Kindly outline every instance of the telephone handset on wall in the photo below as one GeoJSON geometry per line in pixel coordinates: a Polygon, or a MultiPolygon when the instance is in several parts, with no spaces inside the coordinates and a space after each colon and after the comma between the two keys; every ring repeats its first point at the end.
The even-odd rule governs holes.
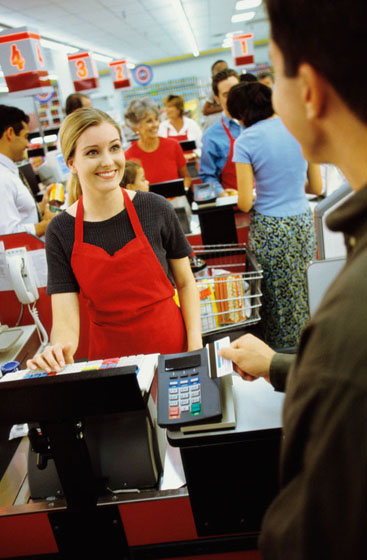
{"type": "Polygon", "coordinates": [[[29,304],[35,302],[39,296],[33,273],[32,264],[29,259],[25,247],[21,247],[17,248],[6,250],[6,257],[8,269],[12,284],[12,286],[20,302],[24,304],[29,304]]]}

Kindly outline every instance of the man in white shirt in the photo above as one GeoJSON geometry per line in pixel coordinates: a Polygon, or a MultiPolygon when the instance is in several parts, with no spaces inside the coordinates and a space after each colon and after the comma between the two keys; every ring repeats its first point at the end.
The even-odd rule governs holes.
{"type": "Polygon", "coordinates": [[[40,237],[44,235],[48,224],[54,215],[49,208],[47,191],[38,206],[30,191],[20,178],[16,162],[24,160],[24,152],[28,144],[28,127],[29,117],[21,110],[15,107],[0,105],[0,229],[0,235],[21,232],[26,232],[40,237]]]}
{"type": "MultiPolygon", "coordinates": [[[[216,101],[211,85],[204,104],[202,112],[205,117],[204,121],[202,125],[202,131],[204,132],[213,124],[218,121],[221,117],[222,111],[222,106],[216,101]]],[[[216,60],[211,67],[211,76],[212,78],[219,72],[228,68],[227,62],[223,60],[216,60]]]]}

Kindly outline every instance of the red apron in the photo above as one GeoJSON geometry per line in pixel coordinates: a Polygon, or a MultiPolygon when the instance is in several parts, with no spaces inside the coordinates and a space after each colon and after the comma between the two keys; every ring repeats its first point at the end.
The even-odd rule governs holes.
{"type": "Polygon", "coordinates": [[[221,123],[227,135],[229,140],[230,146],[229,154],[225,164],[222,170],[220,180],[221,184],[224,189],[233,189],[237,190],[237,182],[235,164],[232,160],[233,158],[234,145],[235,139],[232,135],[229,129],[225,124],[223,118],[221,118],[221,123]]]}
{"type": "Polygon", "coordinates": [[[158,353],[164,354],[186,351],[187,347],[185,327],[180,309],[173,300],[174,290],[144,233],[133,204],[126,191],[122,189],[126,209],[136,237],[111,256],[100,247],[83,242],[83,203],[81,197],[78,203],[75,226],[75,240],[71,260],[71,264],[82,293],[87,301],[90,323],[88,360],[141,354],[158,353]]]}
{"type": "Polygon", "coordinates": [[[185,134],[177,135],[170,135],[168,129],[168,138],[172,138],[178,141],[179,142],[183,141],[187,141],[188,139],[187,131],[185,134]]]}
{"type": "MultiPolygon", "coordinates": [[[[186,130],[185,134],[175,135],[170,135],[168,129],[168,138],[172,138],[180,142],[189,140],[187,131],[186,130]]],[[[194,151],[190,150],[192,151],[185,151],[184,154],[186,155],[190,155],[194,154],[194,151]]]]}

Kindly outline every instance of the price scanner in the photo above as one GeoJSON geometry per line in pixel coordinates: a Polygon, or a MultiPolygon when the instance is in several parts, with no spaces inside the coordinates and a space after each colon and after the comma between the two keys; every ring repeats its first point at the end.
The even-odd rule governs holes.
{"type": "Polygon", "coordinates": [[[215,201],[217,197],[216,191],[216,187],[214,183],[199,183],[194,185],[194,201],[199,205],[215,201]]]}
{"type": "Polygon", "coordinates": [[[229,345],[229,337],[210,343],[200,350],[180,354],[162,355],[158,356],[158,424],[162,427],[183,430],[195,426],[198,431],[203,424],[206,430],[212,428],[228,427],[228,402],[233,405],[233,398],[228,399],[228,391],[231,398],[231,378],[229,374],[233,373],[232,363],[219,357],[218,351],[221,345],[229,345]]]}

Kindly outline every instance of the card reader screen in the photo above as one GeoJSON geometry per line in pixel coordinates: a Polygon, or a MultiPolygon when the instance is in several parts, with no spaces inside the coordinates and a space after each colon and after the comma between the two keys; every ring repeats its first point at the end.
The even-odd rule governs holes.
{"type": "Polygon", "coordinates": [[[195,354],[197,355],[192,355],[169,359],[165,360],[165,371],[170,371],[193,368],[201,366],[201,358],[200,354],[195,354]]]}

